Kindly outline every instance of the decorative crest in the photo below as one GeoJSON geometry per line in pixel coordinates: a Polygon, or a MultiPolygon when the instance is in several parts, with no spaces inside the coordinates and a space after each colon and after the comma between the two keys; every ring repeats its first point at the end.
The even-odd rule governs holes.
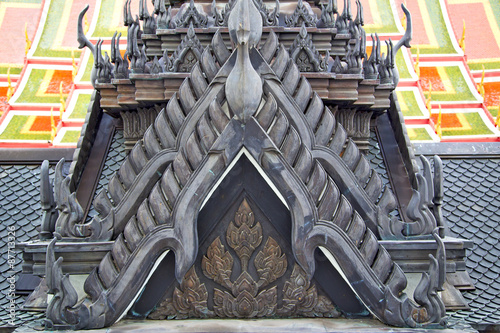
{"type": "Polygon", "coordinates": [[[299,33],[290,48],[289,52],[291,57],[297,65],[299,70],[302,72],[322,72],[326,71],[328,67],[329,51],[326,52],[326,56],[322,57],[316,49],[312,40],[308,34],[304,21],[299,33]]]}
{"type": "Polygon", "coordinates": [[[85,326],[86,322],[78,317],[78,313],[73,312],[72,309],[78,301],[78,296],[76,291],[70,281],[68,275],[64,275],[62,271],[62,266],[63,258],[59,257],[56,262],[54,248],[56,241],[54,237],[47,247],[46,260],[46,281],[48,289],[48,293],[54,295],[47,307],[45,325],[46,329],[77,329],[85,326]]]}
{"type": "Polygon", "coordinates": [[[111,64],[110,59],[106,51],[103,59],[101,51],[103,40],[99,40],[96,46],[96,53],[94,61],[94,66],[97,70],[96,83],[110,83],[112,78],[113,69],[113,65],[111,64]]]}
{"type": "Polygon", "coordinates": [[[93,220],[87,224],[82,223],[84,215],[83,210],[76,197],[76,192],[71,192],[70,187],[71,176],[63,176],[63,168],[65,161],[63,157],[58,163],[55,168],[54,189],[54,193],[56,208],[60,213],[55,224],[55,229],[54,234],[58,237],[83,238],[90,240],[102,240],[110,238],[109,230],[97,220],[93,220]]]}
{"type": "Polygon", "coordinates": [[[399,79],[399,73],[396,65],[395,64],[396,55],[399,49],[403,46],[409,48],[411,47],[410,43],[412,39],[412,23],[411,14],[403,3],[401,5],[402,9],[405,14],[406,18],[406,30],[404,35],[392,49],[393,69],[392,68],[393,78],[393,83],[395,87],[398,85],[399,79]]]}
{"type": "Polygon", "coordinates": [[[124,26],[129,26],[134,22],[133,17],[131,13],[131,0],[126,0],[124,4],[123,11],[124,26]]]}
{"type": "Polygon", "coordinates": [[[44,160],[41,166],[40,189],[40,197],[42,212],[41,222],[40,239],[44,240],[52,238],[52,235],[55,229],[55,223],[58,217],[58,213],[55,207],[54,195],[53,190],[53,185],[49,177],[49,160],[44,160]]]}
{"type": "Polygon", "coordinates": [[[184,28],[188,27],[192,25],[196,28],[205,28],[207,25],[208,19],[203,10],[199,10],[198,5],[195,5],[194,0],[191,0],[188,6],[182,6],[174,20],[176,28],[184,28]]]}
{"type": "Polygon", "coordinates": [[[149,10],[148,9],[146,0],[140,0],[139,11],[139,19],[144,21],[143,22],[143,29],[145,34],[155,34],[156,32],[156,28],[157,24],[156,20],[154,16],[149,14],[149,10]]]}
{"type": "Polygon", "coordinates": [[[390,39],[387,41],[385,41],[387,50],[387,56],[384,54],[382,55],[380,63],[378,67],[380,78],[381,84],[388,84],[393,83],[393,70],[394,66],[393,51],[392,52],[393,47],[392,40],[390,39]]]}
{"type": "Polygon", "coordinates": [[[337,18],[336,25],[339,34],[347,33],[349,32],[350,24],[351,20],[352,22],[351,5],[350,0],[344,0],[344,6],[342,14],[337,18]]]}
{"type": "Polygon", "coordinates": [[[411,221],[407,223],[396,220],[391,221],[391,225],[381,226],[380,234],[383,239],[405,239],[412,237],[429,238],[435,228],[440,228],[440,236],[444,238],[446,231],[446,224],[443,218],[441,208],[443,196],[443,178],[442,161],[438,156],[434,156],[434,172],[431,172],[431,167],[429,161],[424,156],[420,156],[422,167],[422,173],[416,173],[417,188],[412,190],[413,194],[408,205],[407,214],[411,221]]]}
{"type": "MultiPolygon", "coordinates": [[[[191,23],[188,30],[187,35],[183,39],[180,44],[172,55],[168,61],[167,71],[172,72],[190,72],[195,63],[201,60],[201,56],[204,49],[196,35],[194,29],[193,24],[191,23]]],[[[165,53],[163,58],[165,61],[165,53]]]]}
{"type": "Polygon", "coordinates": [[[298,0],[297,6],[295,10],[291,16],[285,17],[285,22],[287,27],[298,27],[304,24],[308,27],[315,27],[318,20],[316,16],[312,11],[308,3],[304,3],[303,0],[298,0]]]}
{"type": "Polygon", "coordinates": [[[130,66],[133,73],[144,73],[147,60],[145,52],[145,45],[142,45],[142,48],[140,48],[139,43],[141,40],[142,32],[140,28],[138,16],[135,21],[130,25],[128,29],[127,50],[127,55],[130,61],[130,66]]]}
{"type": "Polygon", "coordinates": [[[89,8],[89,5],[86,5],[84,9],[80,13],[78,18],[77,33],[77,40],[79,43],[79,48],[81,49],[85,47],[89,48],[93,55],[94,61],[94,65],[92,69],[90,77],[90,81],[93,87],[95,87],[95,83],[97,78],[97,74],[98,58],[96,52],[95,47],[89,40],[85,35],[83,27],[83,19],[85,15],[89,8]]]}
{"type": "Polygon", "coordinates": [[[361,37],[356,38],[356,42],[354,48],[351,47],[351,44],[348,44],[348,51],[346,57],[347,65],[348,69],[348,73],[355,74],[361,74],[363,67],[362,59],[365,58],[366,52],[366,47],[365,45],[366,37],[364,29],[361,28],[361,37]]]}
{"type": "Polygon", "coordinates": [[[369,58],[364,60],[363,64],[364,74],[366,79],[378,79],[378,66],[380,62],[380,40],[377,34],[373,35],[372,33],[371,37],[372,41],[372,51],[369,58]]]}
{"type": "MultiPolygon", "coordinates": [[[[255,6],[259,12],[262,18],[263,26],[279,26],[279,17],[280,7],[279,0],[276,0],[274,9],[269,10],[262,0],[252,0],[255,6]]],[[[213,0],[211,7],[211,14],[213,21],[214,26],[218,26],[223,27],[228,26],[228,20],[231,12],[237,0],[229,0],[222,10],[219,11],[217,8],[216,2],[217,1],[213,0]]]]}
{"type": "Polygon", "coordinates": [[[364,21],[363,12],[363,7],[360,1],[361,0],[356,0],[357,9],[357,13],[356,17],[354,21],[352,20],[349,21],[349,31],[351,35],[351,39],[358,39],[361,35],[361,30],[363,30],[364,21]]]}
{"type": "Polygon", "coordinates": [[[156,4],[158,4],[157,29],[168,29],[171,19],[171,9],[170,5],[167,10],[165,6],[165,0],[155,0],[155,12],[157,7],[156,4]]]}

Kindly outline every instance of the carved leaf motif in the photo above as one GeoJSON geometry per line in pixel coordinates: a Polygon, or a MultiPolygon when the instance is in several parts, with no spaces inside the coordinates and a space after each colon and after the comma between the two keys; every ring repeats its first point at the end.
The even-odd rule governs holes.
{"type": "Polygon", "coordinates": [[[232,283],[230,280],[230,276],[232,271],[233,265],[233,259],[229,252],[225,250],[220,240],[220,237],[217,237],[212,243],[207,250],[207,255],[203,257],[201,265],[204,275],[213,280],[217,283],[229,289],[233,288],[232,287],[232,283]]]}
{"type": "Polygon", "coordinates": [[[245,199],[244,199],[235,215],[235,223],[231,222],[229,225],[226,235],[228,245],[235,250],[242,263],[242,269],[247,270],[249,260],[251,255],[260,244],[262,240],[262,228],[259,222],[254,226],[254,215],[245,199]]]}
{"type": "Polygon", "coordinates": [[[177,312],[177,318],[180,319],[192,317],[207,317],[209,313],[207,305],[208,294],[205,285],[200,283],[200,281],[195,271],[194,267],[192,267],[185,276],[179,288],[175,288],[173,295],[173,305],[177,312]]]}
{"type": "Polygon", "coordinates": [[[238,296],[243,293],[247,293],[254,297],[256,296],[258,291],[258,287],[256,283],[249,273],[245,271],[243,271],[233,285],[232,292],[236,297],[240,297],[238,296]]]}
{"type": "Polygon", "coordinates": [[[217,317],[233,317],[232,305],[231,300],[233,298],[231,294],[225,291],[222,291],[216,288],[214,290],[214,312],[217,317]]]}
{"type": "Polygon", "coordinates": [[[267,285],[279,278],[285,273],[287,268],[287,264],[286,255],[281,253],[281,249],[277,242],[270,236],[267,240],[263,250],[258,253],[255,259],[254,264],[256,268],[259,275],[260,279],[258,283],[259,287],[267,285]]]}
{"type": "Polygon", "coordinates": [[[334,305],[325,297],[319,297],[315,285],[310,288],[310,282],[302,268],[301,268],[296,264],[289,279],[285,284],[283,290],[283,306],[279,311],[282,315],[293,316],[297,316],[302,315],[306,316],[333,317],[337,317],[340,315],[336,310],[334,305]]]}
{"type": "Polygon", "coordinates": [[[216,315],[220,317],[239,318],[250,318],[270,316],[274,315],[276,313],[277,305],[277,288],[275,285],[274,287],[261,292],[255,297],[249,291],[244,290],[236,297],[227,292],[218,289],[214,289],[214,311],[216,315]]]}
{"type": "Polygon", "coordinates": [[[156,320],[160,320],[174,318],[176,317],[177,313],[176,309],[174,308],[172,298],[168,298],[163,301],[160,304],[153,312],[149,314],[148,318],[151,319],[156,320]]]}
{"type": "Polygon", "coordinates": [[[258,317],[270,316],[274,315],[277,311],[277,287],[275,286],[271,288],[263,291],[257,296],[256,300],[258,305],[259,311],[258,317]]]}

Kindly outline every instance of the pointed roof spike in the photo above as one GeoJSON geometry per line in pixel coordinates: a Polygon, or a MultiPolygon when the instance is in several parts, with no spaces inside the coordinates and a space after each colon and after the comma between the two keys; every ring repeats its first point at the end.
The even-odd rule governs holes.
{"type": "Polygon", "coordinates": [[[375,58],[377,65],[380,61],[380,51],[381,53],[380,39],[377,32],[376,34],[375,32],[376,42],[376,47],[377,52],[375,54],[375,58]]]}
{"type": "Polygon", "coordinates": [[[115,40],[117,35],[117,31],[116,30],[112,37],[111,42],[111,60],[114,64],[116,61],[116,47],[115,40]]]}
{"type": "Polygon", "coordinates": [[[131,11],[131,0],[128,0],[126,4],[127,10],[127,23],[130,25],[133,21],[133,17],[131,11]]]}
{"type": "Polygon", "coordinates": [[[144,13],[144,18],[147,19],[151,17],[151,15],[149,13],[148,4],[147,6],[147,1],[144,1],[144,5],[143,9],[144,13]]]}
{"type": "Polygon", "coordinates": [[[329,0],[327,9],[332,11],[334,13],[338,13],[338,11],[337,0],[329,0]]]}
{"type": "Polygon", "coordinates": [[[356,24],[361,24],[359,25],[364,26],[364,17],[363,6],[360,0],[356,0],[357,8],[357,15],[355,21],[356,24]]]}
{"type": "Polygon", "coordinates": [[[155,14],[159,14],[160,10],[160,1],[158,0],[153,0],[153,4],[154,8],[153,10],[155,14]]]}

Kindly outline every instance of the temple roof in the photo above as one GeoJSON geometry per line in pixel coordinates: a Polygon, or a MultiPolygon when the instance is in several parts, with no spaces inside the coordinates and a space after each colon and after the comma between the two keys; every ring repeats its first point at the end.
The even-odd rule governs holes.
{"type": "MultiPolygon", "coordinates": [[[[129,189],[134,190],[133,183],[142,176],[138,174],[146,170],[145,164],[156,159],[160,160],[162,151],[181,148],[174,162],[175,177],[184,186],[190,176],[186,170],[196,172],[206,151],[226,126],[227,120],[221,120],[224,112],[229,113],[229,120],[233,115],[225,109],[211,104],[209,113],[207,111],[196,126],[189,112],[201,104],[204,105],[203,94],[218,84],[224,84],[227,74],[232,73],[233,60],[227,62],[230,52],[224,45],[223,39],[228,35],[219,35],[211,42],[212,58],[202,53],[203,48],[197,44],[194,32],[196,30],[196,35],[203,36],[204,31],[193,29],[193,27],[178,28],[176,31],[183,39],[180,45],[169,58],[170,64],[165,55],[163,59],[156,58],[153,61],[150,53],[150,62],[138,65],[142,60],[140,53],[133,61],[133,71],[130,75],[131,81],[120,79],[115,72],[115,78],[108,83],[104,69],[98,76],[103,81],[97,81],[96,86],[103,96],[91,95],[87,118],[71,167],[69,168],[68,189],[59,189],[59,197],[55,199],[60,202],[76,190],[80,191],[76,193],[79,201],[83,197],[83,215],[77,212],[76,220],[68,222],[64,236],[79,237],[78,233],[91,238],[96,229],[93,229],[103,221],[104,228],[97,231],[97,240],[117,239],[119,240],[129,236],[122,236],[120,233],[127,226],[133,224],[127,218],[137,215],[141,230],[146,226],[144,204],[136,210],[136,207],[121,215],[120,211],[126,210],[117,206],[127,203],[125,199],[129,189]],[[177,73],[168,73],[170,66],[180,73],[182,66],[189,51],[201,64],[188,69],[194,68],[190,78],[180,83],[187,75],[177,73]],[[136,90],[136,96],[141,96],[133,101],[121,98],[126,95],[125,90],[131,87],[130,81],[136,90]],[[114,116],[122,118],[123,120],[112,120],[105,114],[101,120],[101,107],[114,116]],[[72,229],[72,223],[87,215],[86,222],[72,229]],[[196,128],[191,136],[190,132],[181,136],[186,126],[196,128]],[[129,127],[135,123],[145,122],[141,130],[129,127]],[[168,88],[163,96],[164,83],[178,81],[168,88]],[[211,120],[212,133],[203,128],[211,120]],[[160,89],[156,85],[149,85],[140,82],[160,82],[160,89]],[[125,150],[133,152],[125,159],[125,150]],[[217,76],[218,66],[224,66],[217,76]],[[118,219],[116,223],[114,214],[118,211],[118,219]],[[155,124],[145,131],[151,122],[155,124]],[[133,145],[138,141],[140,149],[133,145]],[[92,172],[94,178],[87,175],[92,172]],[[161,102],[171,101],[167,104],[161,102]],[[94,148],[89,148],[96,143],[94,148]],[[97,134],[98,126],[101,126],[97,134]],[[141,139],[144,132],[144,139],[141,139]],[[100,192],[101,189],[108,189],[100,192]]],[[[400,237],[396,229],[401,225],[406,225],[410,231],[412,220],[421,218],[421,215],[416,217],[406,210],[407,206],[415,206],[415,191],[422,191],[420,180],[416,174],[416,160],[414,158],[412,149],[408,149],[406,145],[409,145],[403,126],[397,124],[399,120],[392,118],[399,111],[405,111],[413,97],[403,93],[410,85],[402,70],[401,85],[404,88],[396,94],[401,97],[398,106],[396,100],[389,96],[387,92],[393,89],[390,87],[390,80],[385,82],[388,85],[384,86],[381,69],[380,81],[367,83],[369,80],[364,81],[366,85],[359,89],[359,96],[371,97],[365,90],[369,86],[382,89],[374,100],[362,99],[361,97],[357,103],[356,98],[349,97],[344,102],[342,94],[332,96],[324,93],[336,90],[331,87],[321,90],[315,83],[326,77],[331,83],[354,81],[359,73],[347,73],[348,70],[360,70],[352,62],[352,53],[347,53],[345,63],[341,63],[340,58],[334,60],[333,66],[321,60],[328,59],[320,45],[318,52],[311,40],[308,41],[308,32],[312,37],[322,35],[315,28],[306,30],[305,26],[296,30],[278,29],[280,37],[286,40],[286,33],[293,32],[298,34],[294,43],[290,43],[291,65],[280,68],[280,64],[276,61],[273,64],[272,42],[261,47],[260,50],[265,58],[263,61],[255,54],[251,56],[260,75],[269,80],[265,87],[263,109],[268,108],[267,105],[272,103],[276,91],[287,91],[291,98],[285,103],[287,93],[277,93],[279,106],[289,105],[305,112],[305,119],[308,121],[301,124],[301,116],[295,119],[289,108],[273,110],[271,118],[266,119],[265,112],[257,113],[256,119],[249,122],[250,126],[262,126],[271,140],[264,144],[275,150],[289,160],[289,164],[297,158],[295,170],[290,172],[292,178],[305,172],[300,163],[305,163],[303,168],[307,167],[307,150],[314,151],[314,144],[310,145],[310,142],[319,141],[326,149],[331,149],[342,158],[347,167],[339,162],[342,170],[340,174],[349,175],[353,180],[342,179],[342,176],[336,175],[334,185],[340,184],[340,190],[347,196],[347,202],[354,207],[353,214],[362,214],[364,222],[377,238],[387,239],[391,237],[400,237]],[[352,110],[366,111],[373,108],[373,117],[375,120],[381,114],[377,121],[372,121],[360,136],[349,126],[349,111],[345,106],[355,102],[361,106],[352,107],[352,110]],[[295,61],[297,68],[303,68],[305,72],[310,64],[302,67],[297,57],[301,51],[294,53],[294,44],[307,45],[307,47],[301,50],[307,50],[306,54],[310,59],[320,60],[313,66],[315,72],[322,71],[327,67],[337,73],[305,73],[299,81],[299,71],[295,69],[293,61],[295,61]],[[392,221],[380,224],[378,215],[375,223],[374,215],[370,211],[381,209],[383,213],[391,213],[392,221]],[[286,143],[299,139],[305,140],[303,144],[305,148],[297,156],[289,144],[287,148],[286,143]],[[308,79],[330,108],[321,112],[323,105],[319,95],[312,95],[311,104],[308,105],[312,90],[308,79]],[[316,128],[316,124],[337,124],[334,131],[325,130],[328,126],[316,128]],[[397,220],[401,220],[392,231],[383,228],[397,220]],[[395,192],[396,202],[393,204],[388,193],[395,192]],[[399,149],[400,155],[395,159],[391,152],[399,149]],[[373,185],[377,190],[372,193],[368,188],[373,185]],[[271,65],[272,69],[266,69],[265,60],[271,65]],[[365,190],[368,195],[366,198],[360,199],[365,190]],[[387,109],[390,110],[390,117],[383,113],[387,109]],[[365,167],[365,155],[370,167],[365,167]],[[390,129],[389,137],[383,129],[390,129]],[[404,174],[404,181],[397,177],[404,174]],[[340,110],[331,107],[337,105],[340,106],[340,110]],[[280,81],[285,82],[282,89],[280,81]],[[361,184],[361,190],[355,188],[361,184]],[[414,193],[411,197],[411,185],[414,193]],[[351,194],[351,188],[356,194],[351,194]],[[399,132],[403,128],[403,134],[399,132]],[[277,73],[277,77],[272,76],[277,73]],[[406,187],[401,186],[404,183],[406,187]]],[[[499,175],[495,172],[495,164],[498,164],[498,146],[492,145],[493,148],[489,153],[482,156],[467,156],[463,154],[458,154],[452,158],[449,154],[443,154],[445,204],[443,205],[443,215],[449,224],[450,236],[463,237],[473,241],[475,246],[471,249],[470,260],[466,262],[467,268],[477,289],[475,291],[466,291],[463,296],[470,301],[470,310],[463,310],[453,314],[453,318],[462,318],[468,323],[481,327],[489,324],[498,324],[495,308],[498,283],[495,280],[498,277],[498,254],[494,252],[498,242],[493,233],[488,234],[485,230],[494,229],[496,226],[494,221],[498,220],[496,200],[498,193],[493,188],[498,187],[499,175]],[[463,181],[465,176],[469,181],[463,181]]],[[[20,163],[22,159],[16,161],[4,158],[5,164],[16,164],[15,166],[10,165],[1,170],[5,183],[1,185],[9,190],[2,191],[2,202],[11,201],[3,206],[7,208],[11,205],[21,209],[21,215],[11,214],[7,211],[0,215],[4,227],[13,221],[21,237],[20,241],[34,240],[35,226],[39,226],[37,213],[28,209],[36,206],[31,204],[28,208],[27,203],[38,201],[35,194],[25,193],[21,191],[10,193],[10,188],[32,189],[31,180],[29,176],[36,168],[20,163]]],[[[109,261],[116,260],[116,249],[112,254],[115,259],[104,259],[92,279],[105,281],[108,279],[108,284],[112,271],[105,267],[109,261]]],[[[154,38],[143,36],[144,44],[148,46],[148,52],[154,52],[154,38]]],[[[154,190],[146,189],[145,193],[139,195],[140,201],[148,196],[157,196],[159,185],[154,190]]],[[[469,115],[477,111],[468,110],[467,115],[461,113],[457,117],[463,125],[470,121],[469,115]]],[[[313,154],[313,161],[321,160],[324,166],[331,162],[323,162],[323,160],[328,160],[322,153],[313,154]]],[[[156,219],[163,218],[162,214],[153,204],[149,208],[156,219]]],[[[451,73],[447,67],[435,66],[440,76],[451,73]]],[[[230,122],[235,129],[235,133],[239,133],[235,124],[247,116],[237,116],[230,122]]],[[[410,125],[408,134],[413,135],[416,128],[414,125],[422,120],[406,123],[410,125]]],[[[288,54],[280,48],[275,58],[285,57],[288,65],[288,54]]],[[[5,275],[9,273],[5,270],[3,275],[6,281],[1,281],[2,290],[7,290],[8,286],[5,275]]],[[[61,186],[61,181],[65,177],[60,173],[59,176],[56,175],[56,188],[61,186]]],[[[97,289],[90,292],[93,303],[95,298],[100,297],[97,289]]],[[[373,269],[378,275],[384,274],[374,261],[373,269]]],[[[225,98],[220,90],[215,98],[219,103],[225,98]]],[[[213,167],[225,168],[222,166],[225,162],[213,161],[213,167]]],[[[327,166],[327,175],[337,172],[333,166],[327,166]]],[[[488,112],[482,104],[482,111],[478,111],[488,118],[488,112]]],[[[74,95],[81,88],[76,85],[72,87],[74,95]]],[[[170,33],[166,30],[157,35],[168,36],[170,33]]],[[[426,183],[429,179],[424,167],[423,172],[426,183]]],[[[163,170],[161,167],[156,171],[161,178],[163,170]]],[[[31,317],[19,317],[19,323],[31,317]]],[[[63,123],[63,129],[67,124],[76,125],[70,121],[63,123]]],[[[204,113],[201,111],[196,113],[195,119],[204,113]]],[[[188,13],[193,7],[183,7],[188,13]]],[[[7,113],[15,114],[14,109],[9,109],[7,113]]],[[[423,64],[421,69],[424,73],[427,66],[423,64]]],[[[365,68],[364,73],[366,79],[369,71],[365,68]]],[[[446,89],[459,89],[460,87],[445,87],[446,89]]],[[[463,104],[449,104],[453,108],[463,104]]],[[[2,244],[2,254],[6,248],[6,244],[2,244]]],[[[438,101],[444,94],[437,93],[438,101]]],[[[263,29],[266,34],[270,32],[270,28],[263,29]]],[[[352,43],[358,49],[361,47],[357,43],[352,43]]],[[[460,290],[458,282],[453,286],[460,290]]],[[[70,197],[69,205],[75,204],[70,197]]],[[[267,159],[278,165],[276,160],[267,159]]],[[[2,313],[2,320],[8,317],[2,313]]],[[[126,47],[134,47],[134,42],[126,47]]],[[[164,182],[172,184],[172,179],[164,182]]],[[[228,104],[235,105],[234,102],[228,101],[228,104]]],[[[157,176],[151,172],[152,179],[157,176]]],[[[460,53],[452,42],[456,52],[460,53]]],[[[466,82],[471,79],[464,76],[466,82]]],[[[415,111],[415,105],[409,107],[415,111]]],[[[247,134],[242,134],[248,141],[247,134]]],[[[461,69],[464,64],[456,66],[461,69]]],[[[271,169],[265,171],[272,174],[271,169]]],[[[415,235],[426,236],[425,233],[415,235]]],[[[168,43],[170,37],[165,37],[168,43]]],[[[80,102],[70,106],[80,105],[80,102]]],[[[325,187],[325,193],[330,189],[325,187]]],[[[318,207],[325,212],[324,207],[318,207]]],[[[41,226],[42,231],[48,231],[41,226]]],[[[436,214],[436,219],[441,222],[436,214]]],[[[367,119],[372,116],[371,112],[367,119]]],[[[424,154],[429,155],[430,151],[424,154]]],[[[361,81],[363,77],[358,78],[361,81]]]]}

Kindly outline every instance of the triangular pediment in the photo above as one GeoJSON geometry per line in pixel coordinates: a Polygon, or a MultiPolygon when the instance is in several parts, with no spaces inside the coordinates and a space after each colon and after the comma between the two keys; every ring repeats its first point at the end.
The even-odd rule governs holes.
{"type": "MultiPolygon", "coordinates": [[[[154,272],[155,264],[168,250],[175,254],[175,276],[180,285],[180,293],[184,292],[182,283],[187,278],[202,289],[192,271],[200,250],[199,215],[205,202],[209,201],[217,186],[244,150],[252,158],[285,203],[289,213],[289,253],[308,284],[316,272],[315,251],[320,248],[333,258],[346,282],[369,311],[384,323],[400,326],[416,326],[440,319],[440,298],[433,293],[437,286],[429,281],[421,287],[419,305],[413,303],[402,293],[406,286],[406,276],[378,241],[377,236],[380,227],[388,224],[388,213],[395,208],[394,196],[389,189],[384,189],[379,177],[335,118],[333,109],[326,106],[305,77],[301,76],[297,66],[271,31],[271,37],[259,50],[239,41],[235,50],[230,54],[218,33],[212,43],[216,48],[206,48],[189,76],[133,149],[110,182],[107,193],[103,192],[95,201],[101,212],[90,224],[99,226],[100,234],[114,240],[113,248],[86,280],[85,287],[88,297],[73,311],[87,314],[85,325],[90,328],[112,325],[130,308],[154,272]],[[257,74],[259,80],[249,83],[250,98],[234,96],[231,84],[244,81],[248,68],[257,74]],[[233,79],[237,70],[242,80],[233,79]],[[427,315],[420,315],[425,306],[427,315]]],[[[237,287],[225,300],[243,296],[237,287]]],[[[239,276],[251,285],[254,280],[243,274],[239,276]]],[[[190,307],[191,297],[180,297],[190,307]]],[[[222,246],[216,245],[214,250],[223,253],[222,246]]],[[[249,294],[266,291],[254,288],[249,294]]],[[[437,265],[432,271],[439,274],[437,265]]]]}

